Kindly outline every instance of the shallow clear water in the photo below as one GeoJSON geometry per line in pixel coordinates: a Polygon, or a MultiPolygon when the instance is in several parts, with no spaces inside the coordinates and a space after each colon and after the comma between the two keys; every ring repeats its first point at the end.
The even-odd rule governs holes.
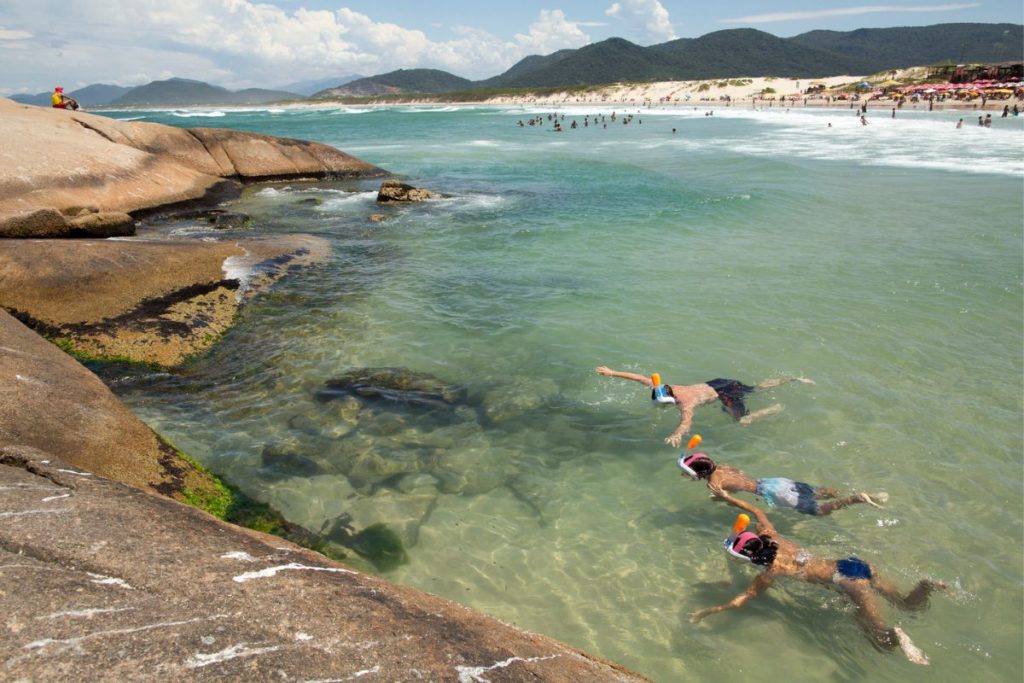
{"type": "MultiPolygon", "coordinates": [[[[1022,663],[1022,504],[1024,119],[996,119],[994,128],[955,127],[956,112],[869,112],[870,126],[861,126],[852,111],[642,110],[631,123],[564,131],[514,125],[548,108],[341,109],[118,113],[114,116],[187,125],[225,126],[327,142],[447,197],[427,204],[378,208],[376,182],[284,184],[250,190],[233,206],[254,216],[252,233],[317,233],[335,247],[331,263],[288,279],[244,309],[239,323],[208,356],[175,375],[108,371],[105,377],[144,420],[217,472],[314,530],[347,511],[360,526],[383,521],[405,538],[410,562],[384,574],[622,663],[658,681],[742,681],[769,669],[791,680],[1017,680],[1022,663]],[[907,588],[921,575],[946,580],[955,590],[919,614],[885,610],[932,657],[931,671],[872,648],[840,595],[815,586],[783,584],[744,608],[691,626],[688,613],[732,598],[753,579],[754,570],[727,561],[720,545],[735,514],[678,474],[676,451],[663,443],[679,413],[652,407],[641,385],[595,375],[597,365],[648,373],[682,384],[729,376],[751,383],[773,376],[806,374],[817,386],[789,384],[748,400],[752,410],[782,402],[784,412],[743,428],[713,405],[698,409],[695,424],[704,451],[755,476],[779,476],[892,495],[884,512],[858,505],[821,519],[775,510],[779,531],[822,556],[858,555],[907,588]],[[325,380],[362,367],[401,367],[435,376],[460,389],[457,405],[315,399],[325,380]]],[[[151,229],[189,237],[208,234],[195,224],[169,224],[151,229]]],[[[600,110],[566,109],[567,124],[600,110]]]]}

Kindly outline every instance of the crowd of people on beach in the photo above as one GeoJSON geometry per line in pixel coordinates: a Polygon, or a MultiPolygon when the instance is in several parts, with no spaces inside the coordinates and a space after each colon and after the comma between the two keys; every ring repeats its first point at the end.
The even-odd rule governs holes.
{"type": "MultiPolygon", "coordinates": [[[[734,467],[716,462],[708,455],[693,451],[703,441],[699,435],[694,435],[676,462],[684,475],[705,483],[713,499],[725,502],[741,510],[723,544],[724,549],[731,558],[759,567],[761,571],[745,590],[727,603],[698,610],[690,615],[691,622],[696,623],[712,614],[740,607],[772,586],[777,579],[790,578],[839,590],[854,604],[857,621],[877,647],[890,650],[898,647],[914,664],[928,665],[929,659],[900,626],[888,626],[879,605],[878,596],[899,609],[916,611],[926,608],[932,591],[948,589],[942,581],[922,579],[908,592],[902,593],[892,581],[879,574],[874,566],[854,556],[836,559],[819,557],[781,535],[762,509],[733,494],[748,493],[759,497],[767,507],[789,507],[805,515],[824,516],[851,505],[864,504],[878,508],[889,499],[887,493],[856,492],[843,496],[835,488],[815,486],[784,477],[754,478],[734,467]],[[756,521],[755,531],[748,530],[752,515],[756,521]]],[[[752,393],[794,382],[813,385],[814,381],[803,377],[767,379],[755,385],[748,385],[738,380],[719,378],[692,385],[663,384],[659,373],[648,375],[596,367],[597,374],[634,381],[649,387],[653,403],[677,407],[681,415],[679,425],[664,441],[677,449],[692,426],[696,407],[718,402],[738,423],[746,425],[782,410],[779,404],[751,412],[743,401],[752,393]]]]}

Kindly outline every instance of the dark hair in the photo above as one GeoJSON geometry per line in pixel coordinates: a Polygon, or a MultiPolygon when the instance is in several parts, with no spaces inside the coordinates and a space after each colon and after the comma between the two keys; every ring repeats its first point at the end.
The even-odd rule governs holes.
{"type": "Polygon", "coordinates": [[[688,465],[697,475],[699,479],[707,479],[716,470],[717,466],[710,458],[705,457],[703,458],[698,458],[688,465]]]}
{"type": "Polygon", "coordinates": [[[773,562],[776,556],[778,548],[778,544],[772,540],[769,535],[764,534],[754,538],[750,538],[738,552],[750,558],[751,562],[756,565],[767,566],[773,562]]]}

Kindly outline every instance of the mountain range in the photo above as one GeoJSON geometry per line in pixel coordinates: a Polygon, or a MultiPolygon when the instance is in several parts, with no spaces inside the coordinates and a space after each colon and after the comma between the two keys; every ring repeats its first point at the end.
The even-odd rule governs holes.
{"type": "Polygon", "coordinates": [[[933,26],[854,30],[850,32],[814,31],[783,39],[756,29],[735,29],[713,32],[695,39],[679,39],[645,48],[620,38],[612,38],[576,49],[561,50],[545,56],[528,56],[500,75],[484,80],[470,82],[442,71],[423,69],[398,71],[359,80],[314,94],[313,98],[352,97],[390,93],[437,93],[489,88],[537,88],[596,85],[625,81],[689,80],[766,76],[811,78],[838,75],[867,75],[907,67],[943,63],[1024,61],[1024,24],[942,24],[933,26]]]}
{"type": "MultiPolygon", "coordinates": [[[[486,89],[524,89],[600,85],[625,81],[692,80],[765,76],[810,78],[838,75],[868,75],[906,67],[944,63],[1024,62],[1024,24],[962,24],[837,31],[818,30],[783,39],[756,29],[731,29],[644,47],[616,37],[577,48],[526,57],[501,74],[475,82],[438,69],[403,69],[370,77],[351,76],[297,81],[279,90],[251,89],[235,91],[194,80],[175,78],[133,88],[96,84],[68,93],[86,107],[252,105],[301,100],[308,96],[318,99],[414,94],[437,94],[486,89]]],[[[16,95],[10,98],[23,103],[49,106],[50,92],[33,95],[16,95]]]]}

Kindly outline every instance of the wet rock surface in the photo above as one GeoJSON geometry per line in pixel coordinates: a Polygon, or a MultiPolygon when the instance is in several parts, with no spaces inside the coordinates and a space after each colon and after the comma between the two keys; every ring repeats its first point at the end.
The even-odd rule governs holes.
{"type": "MultiPolygon", "coordinates": [[[[514,628],[458,605],[369,576],[279,539],[228,525],[198,511],[87,472],[48,453],[25,447],[0,447],[0,511],[5,521],[0,527],[0,605],[5,621],[0,633],[0,677],[9,680],[309,680],[564,681],[640,681],[644,678],[550,639],[514,628]]],[[[389,545],[370,531],[357,543],[389,545]]]]}
{"type": "Polygon", "coordinates": [[[261,290],[294,268],[326,260],[330,250],[321,238],[296,235],[279,238],[193,242],[175,241],[118,241],[76,240],[74,250],[57,240],[0,240],[0,306],[43,335],[86,357],[112,358],[172,367],[210,347],[230,326],[241,302],[252,292],[261,290]]]}
{"type": "Polygon", "coordinates": [[[180,500],[184,499],[186,491],[209,498],[217,495],[216,487],[209,475],[196,470],[125,407],[97,377],[55,346],[47,342],[4,312],[0,310],[0,444],[19,444],[62,454],[64,460],[77,467],[180,500]]]}
{"type": "Polygon", "coordinates": [[[395,180],[386,180],[381,185],[378,192],[377,203],[404,202],[416,202],[439,198],[440,194],[421,188],[417,188],[411,185],[395,180]]]}
{"type": "Polygon", "coordinates": [[[0,97],[0,139],[19,141],[0,148],[0,237],[39,237],[100,236],[132,234],[131,216],[163,206],[201,200],[220,194],[227,183],[287,178],[346,177],[378,177],[385,171],[329,146],[318,143],[223,129],[202,128],[188,129],[136,121],[122,121],[90,114],[22,105],[0,97]],[[70,208],[94,206],[96,215],[70,219],[70,208]],[[74,164],[53,163],[53,159],[74,159],[74,164]]]}

